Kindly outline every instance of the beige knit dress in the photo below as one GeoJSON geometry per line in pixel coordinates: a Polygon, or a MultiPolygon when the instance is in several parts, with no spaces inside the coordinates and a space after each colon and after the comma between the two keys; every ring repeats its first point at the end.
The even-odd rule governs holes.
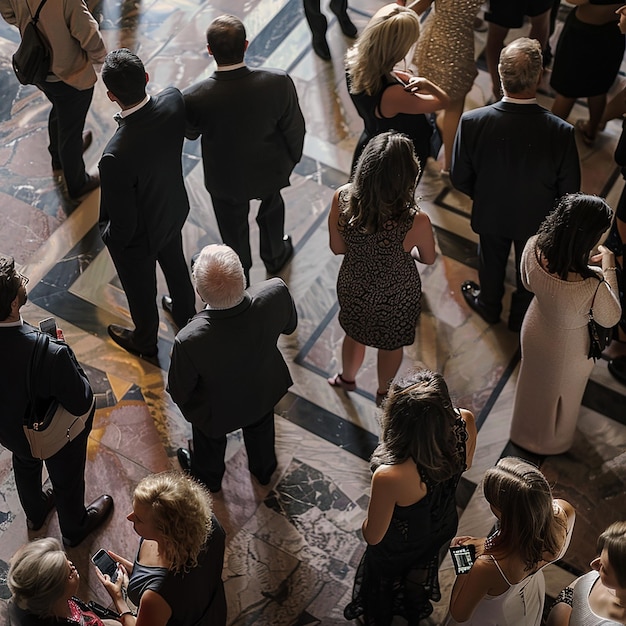
{"type": "MultiPolygon", "coordinates": [[[[535,236],[528,241],[523,252],[521,264],[521,275],[526,288],[535,294],[524,320],[521,333],[522,358],[515,398],[510,438],[516,444],[536,454],[559,454],[568,450],[572,445],[582,398],[594,361],[588,358],[589,340],[587,327],[588,313],[599,282],[595,277],[573,281],[564,281],[546,272],[539,262],[535,236]]],[[[599,324],[609,327],[617,323],[621,311],[614,269],[604,273],[605,282],[599,286],[593,307],[594,317],[599,324]]],[[[602,279],[602,274],[598,269],[598,277],[602,279]]]]}

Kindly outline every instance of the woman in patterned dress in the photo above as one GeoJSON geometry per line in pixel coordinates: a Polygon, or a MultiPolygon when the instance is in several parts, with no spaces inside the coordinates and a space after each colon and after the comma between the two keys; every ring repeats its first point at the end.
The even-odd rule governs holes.
{"type": "Polygon", "coordinates": [[[342,370],[327,381],[333,386],[349,391],[356,389],[355,377],[364,359],[366,345],[378,348],[378,382],[377,401],[381,402],[403,359],[403,346],[413,344],[416,324],[420,312],[421,284],[415,260],[431,265],[436,259],[435,243],[430,220],[416,205],[414,197],[415,185],[420,173],[420,167],[411,140],[404,135],[391,131],[376,136],[368,143],[357,164],[353,181],[337,190],[333,198],[328,221],[331,251],[344,255],[337,282],[337,293],[340,307],[339,322],[346,334],[342,345],[342,370]]]}

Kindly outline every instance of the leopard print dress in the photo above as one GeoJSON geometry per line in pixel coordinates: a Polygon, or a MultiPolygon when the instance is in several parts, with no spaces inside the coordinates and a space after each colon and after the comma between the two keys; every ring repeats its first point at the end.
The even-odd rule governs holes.
{"type": "MultiPolygon", "coordinates": [[[[338,226],[347,248],[337,279],[337,294],[340,307],[339,318],[340,325],[349,337],[362,344],[383,350],[394,350],[414,342],[416,325],[421,309],[421,283],[415,260],[403,248],[404,239],[411,227],[418,208],[414,206],[401,221],[389,220],[379,232],[365,233],[353,228],[338,226]]],[[[339,208],[343,213],[348,202],[348,193],[345,189],[339,196],[339,208]]]]}

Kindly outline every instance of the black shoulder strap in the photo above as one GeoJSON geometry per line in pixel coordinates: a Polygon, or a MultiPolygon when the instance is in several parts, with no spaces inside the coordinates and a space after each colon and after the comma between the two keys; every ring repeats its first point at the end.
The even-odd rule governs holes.
{"type": "Polygon", "coordinates": [[[39,19],[39,16],[41,11],[47,0],[41,0],[41,1],[38,7],[34,16],[32,14],[29,6],[27,1],[27,5],[29,12],[31,16],[32,23],[36,25],[39,19]]]}
{"type": "Polygon", "coordinates": [[[36,396],[34,392],[34,388],[33,381],[37,380],[41,366],[43,356],[47,350],[49,343],[49,339],[47,333],[38,332],[36,335],[35,346],[31,355],[30,363],[26,379],[27,393],[29,400],[29,406],[24,417],[24,423],[33,424],[36,402],[36,396]]]}

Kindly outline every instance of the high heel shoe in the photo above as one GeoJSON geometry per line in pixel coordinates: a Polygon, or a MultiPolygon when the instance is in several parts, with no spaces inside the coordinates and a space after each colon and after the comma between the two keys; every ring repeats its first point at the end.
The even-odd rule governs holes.
{"type": "Polygon", "coordinates": [[[326,380],[332,386],[341,388],[346,391],[354,391],[356,388],[356,381],[346,381],[339,372],[336,375],[326,380]]]}

